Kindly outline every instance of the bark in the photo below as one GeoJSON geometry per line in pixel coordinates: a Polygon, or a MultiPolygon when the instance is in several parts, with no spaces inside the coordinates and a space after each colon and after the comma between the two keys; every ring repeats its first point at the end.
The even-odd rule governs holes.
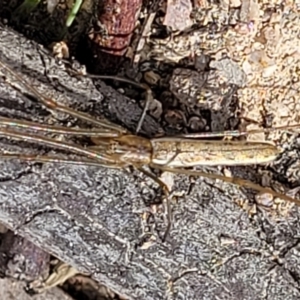
{"type": "MultiPolygon", "coordinates": [[[[26,163],[15,161],[1,161],[0,176],[0,221],[14,231],[48,252],[81,271],[91,274],[93,278],[129,299],[215,299],[217,294],[219,299],[296,299],[300,297],[299,284],[299,265],[298,239],[293,236],[300,230],[297,214],[292,211],[288,215],[277,219],[271,215],[261,212],[252,217],[236,203],[249,197],[237,187],[198,178],[193,184],[186,176],[175,176],[174,190],[180,194],[177,201],[172,201],[173,225],[169,239],[163,244],[159,238],[164,233],[165,225],[162,212],[151,213],[146,221],[142,216],[144,211],[150,211],[150,203],[160,202],[161,196],[160,189],[153,181],[137,171],[121,170],[71,165],[26,163]],[[274,249],[279,251],[279,258],[275,256],[274,249]]],[[[135,101],[119,94],[102,82],[96,86],[87,78],[77,79],[68,75],[64,65],[58,66],[48,53],[41,47],[4,27],[0,27],[0,59],[18,72],[42,93],[53,96],[60,102],[95,115],[104,115],[131,130],[136,126],[141,110],[135,101]]],[[[32,97],[28,91],[16,92],[7,82],[0,80],[0,115],[37,121],[67,123],[68,119],[64,116],[54,114],[55,118],[32,97]]],[[[1,139],[1,148],[27,152],[50,151],[42,147],[1,139]]],[[[153,136],[161,127],[148,116],[143,127],[143,135],[153,136]]]]}

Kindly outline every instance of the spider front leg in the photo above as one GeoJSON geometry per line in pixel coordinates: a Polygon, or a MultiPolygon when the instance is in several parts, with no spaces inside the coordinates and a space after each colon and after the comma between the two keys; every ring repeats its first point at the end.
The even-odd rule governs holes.
{"type": "Polygon", "coordinates": [[[27,134],[17,132],[12,130],[9,130],[5,128],[0,128],[0,136],[34,143],[47,146],[56,149],[64,150],[72,153],[86,157],[89,160],[95,161],[99,165],[107,166],[112,165],[118,165],[118,161],[117,161],[105,153],[100,151],[95,151],[75,144],[64,142],[58,141],[54,139],[42,136],[30,134],[26,133],[27,134]]]}

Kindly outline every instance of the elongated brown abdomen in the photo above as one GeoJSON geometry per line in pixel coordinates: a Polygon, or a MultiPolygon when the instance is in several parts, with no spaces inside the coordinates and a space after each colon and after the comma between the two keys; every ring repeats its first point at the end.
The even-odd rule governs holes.
{"type": "Polygon", "coordinates": [[[151,140],[153,150],[152,157],[152,164],[165,165],[172,167],[190,167],[200,165],[212,166],[217,165],[236,165],[259,164],[273,161],[280,152],[278,148],[272,144],[267,142],[257,142],[225,141],[213,141],[177,138],[160,138],[151,140]]]}

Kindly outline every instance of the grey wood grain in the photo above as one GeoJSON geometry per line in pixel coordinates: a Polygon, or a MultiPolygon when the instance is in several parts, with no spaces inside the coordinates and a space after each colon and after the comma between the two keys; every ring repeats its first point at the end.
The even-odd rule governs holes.
{"type": "MultiPolygon", "coordinates": [[[[237,204],[241,200],[250,199],[248,193],[242,189],[219,182],[198,178],[194,184],[185,176],[175,176],[175,190],[184,194],[172,203],[174,223],[168,241],[163,244],[159,238],[166,228],[161,210],[147,218],[147,228],[156,238],[150,247],[145,247],[143,234],[145,223],[141,212],[150,211],[149,203],[159,202],[161,198],[160,188],[148,178],[136,171],[71,165],[26,163],[15,161],[0,161],[0,222],[45,250],[82,271],[91,274],[93,278],[129,299],[299,299],[299,232],[300,228],[297,208],[292,208],[287,215],[276,218],[262,209],[253,218],[237,204]]],[[[0,27],[0,59],[22,75],[41,92],[54,97],[60,102],[96,115],[104,115],[133,131],[141,112],[136,102],[121,95],[103,83],[96,89],[92,81],[86,78],[78,79],[70,77],[63,66],[58,66],[43,48],[4,27],[0,27]]],[[[53,116],[26,93],[17,92],[1,79],[0,84],[0,115],[38,121],[66,124],[69,119],[65,116],[53,116]]],[[[53,153],[51,149],[22,142],[1,139],[1,149],[13,149],[25,152],[53,153]]],[[[143,127],[143,135],[152,136],[161,127],[148,116],[143,127]]],[[[254,168],[234,168],[236,174],[255,179],[259,175],[254,168]]]]}

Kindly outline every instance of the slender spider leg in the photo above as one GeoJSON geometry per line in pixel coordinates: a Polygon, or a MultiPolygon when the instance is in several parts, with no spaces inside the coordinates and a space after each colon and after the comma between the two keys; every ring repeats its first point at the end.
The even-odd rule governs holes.
{"type": "MultiPolygon", "coordinates": [[[[48,109],[68,114],[71,116],[82,120],[95,125],[113,130],[122,133],[128,133],[125,129],[108,121],[109,120],[103,120],[99,121],[93,118],[88,114],[81,112],[75,110],[66,106],[61,105],[51,98],[48,98],[44,96],[39,92],[32,86],[26,82],[23,78],[13,71],[3,63],[0,60],[0,66],[13,76],[17,81],[17,82],[22,84],[24,88],[28,89],[37,99],[39,101],[48,109]]],[[[14,88],[19,89],[15,85],[14,88]]]]}
{"type": "Polygon", "coordinates": [[[33,162],[40,163],[58,163],[78,165],[103,167],[119,169],[123,167],[118,164],[119,165],[114,165],[106,164],[82,158],[78,159],[60,158],[62,157],[54,156],[50,156],[29,154],[7,153],[0,153],[0,158],[11,160],[13,159],[17,159],[23,161],[33,162]]]}
{"type": "Polygon", "coordinates": [[[73,144],[65,142],[60,142],[54,139],[48,138],[47,137],[28,134],[24,135],[23,133],[19,133],[11,130],[8,130],[4,128],[0,128],[0,136],[36,143],[37,143],[51,147],[72,152],[72,153],[82,155],[100,162],[102,161],[104,166],[105,164],[113,165],[117,163],[107,155],[94,151],[87,149],[78,145],[73,144]]]}
{"type": "Polygon", "coordinates": [[[187,138],[196,138],[194,139],[201,138],[222,137],[236,137],[245,136],[250,134],[261,133],[267,133],[276,131],[281,130],[286,130],[300,128],[300,124],[296,124],[292,125],[280,126],[269,128],[256,129],[247,131],[241,131],[237,130],[218,132],[220,131],[214,132],[194,133],[178,135],[178,137],[187,138]]]}
{"type": "Polygon", "coordinates": [[[140,130],[141,128],[143,123],[146,116],[146,114],[148,110],[151,103],[152,101],[153,103],[153,95],[151,89],[147,87],[146,92],[146,100],[141,117],[140,117],[135,133],[136,131],[136,135],[140,130]]]}
{"type": "Polygon", "coordinates": [[[203,172],[196,170],[188,170],[180,168],[160,167],[162,166],[157,165],[153,165],[153,167],[157,168],[163,171],[169,171],[167,172],[177,173],[195,176],[199,176],[212,179],[218,179],[228,183],[243,187],[250,188],[259,192],[265,193],[269,193],[276,197],[280,198],[287,201],[300,205],[300,200],[298,200],[288,196],[281,193],[278,193],[269,188],[265,187],[263,187],[248,180],[236,177],[229,177],[216,174],[212,174],[203,172]]]}
{"type": "Polygon", "coordinates": [[[146,84],[136,82],[126,78],[118,77],[120,76],[104,75],[99,75],[87,74],[86,76],[90,78],[107,79],[116,80],[122,82],[128,83],[134,85],[139,88],[144,89],[146,92],[146,99],[142,114],[139,120],[135,133],[137,134],[140,130],[144,121],[145,117],[150,105],[153,100],[153,95],[152,91],[148,85],[146,84]]]}
{"type": "Polygon", "coordinates": [[[96,75],[87,73],[86,77],[98,79],[116,80],[117,81],[128,83],[134,85],[139,88],[146,90],[152,90],[145,84],[139,83],[129,79],[117,76],[111,75],[96,75]]]}
{"type": "Polygon", "coordinates": [[[169,158],[169,160],[164,164],[160,166],[168,166],[171,162],[175,160],[175,159],[180,153],[180,149],[178,149],[178,145],[176,143],[176,150],[173,156],[169,158]]]}
{"type": "Polygon", "coordinates": [[[75,128],[71,128],[60,126],[54,126],[42,124],[34,122],[0,117],[0,128],[5,127],[22,128],[35,131],[39,131],[51,133],[55,133],[71,135],[79,135],[92,136],[110,138],[114,137],[118,137],[121,135],[117,132],[113,132],[109,129],[104,129],[106,128],[101,129],[95,128],[89,129],[75,128]]]}

